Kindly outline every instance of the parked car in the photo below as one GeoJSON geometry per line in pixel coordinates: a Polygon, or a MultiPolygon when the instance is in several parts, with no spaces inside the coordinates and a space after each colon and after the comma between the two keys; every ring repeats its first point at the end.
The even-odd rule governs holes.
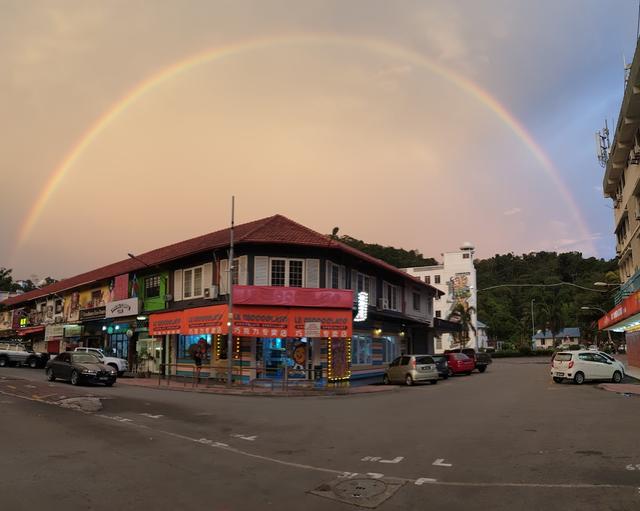
{"type": "Polygon", "coordinates": [[[429,355],[404,355],[397,358],[391,362],[385,372],[382,383],[387,384],[396,382],[401,383],[403,382],[409,386],[422,381],[429,381],[433,384],[437,384],[439,376],[434,359],[429,355]]]}
{"type": "Polygon", "coordinates": [[[117,372],[118,376],[122,376],[124,372],[128,370],[128,363],[126,359],[115,357],[107,356],[102,350],[97,348],[83,347],[79,347],[74,350],[77,352],[83,352],[92,354],[98,358],[101,363],[113,367],[117,372]]]}
{"type": "Polygon", "coordinates": [[[492,363],[492,359],[490,354],[476,351],[472,348],[465,348],[461,349],[457,348],[459,349],[446,350],[445,353],[462,353],[466,355],[470,358],[474,360],[475,364],[474,368],[476,368],[481,373],[485,372],[488,366],[488,365],[492,363]]]}
{"type": "Polygon", "coordinates": [[[115,383],[117,376],[117,372],[114,368],[101,363],[99,359],[93,354],[85,352],[64,352],[47,362],[45,372],[48,381],[53,381],[57,379],[69,380],[73,385],[78,385],[83,382],[92,383],[102,383],[107,386],[111,386],[115,383]]]}
{"type": "Polygon", "coordinates": [[[4,367],[12,365],[20,365],[32,368],[44,367],[49,357],[47,354],[36,352],[27,348],[22,343],[2,343],[0,346],[0,367],[4,367]]]}
{"type": "Polygon", "coordinates": [[[553,360],[551,370],[551,375],[555,383],[561,383],[565,380],[572,380],[577,384],[581,384],[588,380],[608,380],[619,384],[624,374],[622,370],[610,360],[606,358],[599,353],[587,350],[581,350],[579,351],[570,351],[558,352],[553,360]]]}
{"type": "Polygon", "coordinates": [[[598,355],[599,354],[608,360],[610,360],[614,366],[616,366],[622,371],[622,375],[625,376],[626,372],[626,370],[624,364],[620,361],[616,359],[608,353],[600,351],[597,351],[598,355]]]}
{"type": "Polygon", "coordinates": [[[435,363],[438,373],[441,378],[446,379],[449,377],[449,369],[446,355],[442,354],[433,354],[429,356],[431,356],[435,363]]]}
{"type": "Polygon", "coordinates": [[[474,359],[470,358],[466,354],[457,352],[444,353],[446,354],[449,370],[449,375],[452,376],[458,374],[471,374],[475,367],[475,363],[474,359]]]}

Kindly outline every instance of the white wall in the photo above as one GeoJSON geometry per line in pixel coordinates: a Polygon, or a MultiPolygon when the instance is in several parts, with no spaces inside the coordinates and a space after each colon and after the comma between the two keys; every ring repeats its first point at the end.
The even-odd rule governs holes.
{"type": "MultiPolygon", "coordinates": [[[[477,310],[477,293],[476,272],[474,264],[474,250],[461,250],[456,252],[448,252],[443,254],[444,260],[442,265],[421,267],[405,268],[403,270],[415,277],[419,278],[424,281],[426,276],[430,276],[430,284],[445,293],[439,300],[434,300],[434,317],[439,310],[441,319],[447,319],[455,302],[451,293],[450,281],[457,276],[466,275],[471,294],[467,300],[470,306],[477,310]],[[440,276],[440,283],[436,283],[436,276],[440,276]],[[468,258],[463,257],[465,253],[470,254],[468,258]]],[[[441,352],[452,347],[453,337],[449,334],[443,334],[440,339],[441,344],[438,343],[438,337],[435,341],[435,352],[441,352]]],[[[480,344],[474,333],[470,332],[467,347],[477,348],[486,346],[486,339],[483,346],[480,344]]],[[[477,329],[477,313],[472,313],[472,323],[477,329]]]]}

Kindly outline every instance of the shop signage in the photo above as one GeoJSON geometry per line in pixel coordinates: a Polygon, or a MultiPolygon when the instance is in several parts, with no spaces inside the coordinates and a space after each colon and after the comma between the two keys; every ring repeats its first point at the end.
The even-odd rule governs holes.
{"type": "Polygon", "coordinates": [[[164,335],[177,334],[181,333],[183,313],[183,311],[179,311],[177,312],[172,312],[157,314],[153,314],[149,316],[149,335],[153,336],[158,335],[164,335]]]}
{"type": "Polygon", "coordinates": [[[137,315],[139,310],[139,302],[138,298],[128,298],[130,299],[120,300],[108,303],[106,306],[106,318],[115,318],[128,316],[137,315]]]}
{"type": "Polygon", "coordinates": [[[0,331],[9,330],[11,330],[12,326],[13,317],[12,316],[12,312],[13,311],[10,310],[6,311],[1,311],[0,314],[0,331]]]}
{"type": "MultiPolygon", "coordinates": [[[[183,327],[188,335],[209,334],[223,334],[223,322],[225,322],[227,306],[213,306],[202,308],[192,309],[184,311],[183,322],[183,327]]],[[[224,329],[226,332],[226,324],[224,329]]]]}
{"type": "Polygon", "coordinates": [[[317,338],[321,337],[321,322],[317,321],[305,321],[304,326],[304,336],[306,337],[317,338]]]}
{"type": "Polygon", "coordinates": [[[95,319],[104,319],[106,312],[106,306],[100,306],[98,307],[89,308],[85,309],[81,309],[79,312],[79,319],[83,321],[95,319]]]}
{"type": "Polygon", "coordinates": [[[331,289],[297,288],[293,287],[249,286],[233,285],[233,297],[235,305],[250,305],[294,307],[339,308],[353,309],[353,290],[331,289]]]}
{"type": "Polygon", "coordinates": [[[240,336],[265,337],[287,337],[289,324],[289,308],[260,307],[242,307],[234,309],[233,330],[233,334],[240,336]]]}
{"type": "Polygon", "coordinates": [[[614,308],[598,320],[598,328],[602,330],[620,322],[640,312],[640,292],[636,292],[623,300],[623,302],[614,308]]]}
{"type": "Polygon", "coordinates": [[[81,336],[82,332],[82,326],[80,325],[65,325],[64,327],[63,325],[64,331],[64,337],[70,338],[71,337],[77,337],[81,336]]]}
{"type": "Polygon", "coordinates": [[[352,336],[352,310],[336,309],[291,308],[290,311],[289,336],[294,337],[300,337],[345,338],[352,336]],[[320,323],[320,331],[318,335],[306,335],[306,323],[320,323]]]}
{"type": "Polygon", "coordinates": [[[45,341],[53,340],[55,338],[62,338],[64,335],[64,326],[59,324],[57,325],[47,325],[45,329],[45,341]]]}
{"type": "Polygon", "coordinates": [[[355,322],[362,322],[367,319],[368,311],[368,303],[369,305],[368,293],[363,291],[358,293],[357,298],[357,311],[356,315],[353,320],[355,322]]]}

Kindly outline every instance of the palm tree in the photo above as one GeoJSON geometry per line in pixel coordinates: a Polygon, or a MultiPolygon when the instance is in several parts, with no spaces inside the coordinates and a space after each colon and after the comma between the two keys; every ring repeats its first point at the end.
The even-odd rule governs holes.
{"type": "Polygon", "coordinates": [[[476,328],[473,323],[472,318],[476,311],[474,307],[466,305],[462,303],[456,303],[451,310],[447,319],[459,324],[461,326],[461,330],[453,335],[460,348],[465,348],[469,340],[469,332],[471,331],[476,335],[476,328]]]}

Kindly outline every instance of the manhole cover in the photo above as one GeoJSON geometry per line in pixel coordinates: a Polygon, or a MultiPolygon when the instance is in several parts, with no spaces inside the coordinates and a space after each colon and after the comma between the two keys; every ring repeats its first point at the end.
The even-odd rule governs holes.
{"type": "Polygon", "coordinates": [[[339,496],[345,498],[370,498],[381,494],[385,492],[387,488],[387,484],[379,479],[357,479],[355,480],[347,480],[336,485],[333,489],[334,493],[339,496]]]}
{"type": "Polygon", "coordinates": [[[358,506],[369,508],[373,508],[377,507],[394,494],[404,483],[403,481],[390,478],[361,478],[348,479],[342,478],[321,485],[310,493],[323,497],[358,506]]]}

